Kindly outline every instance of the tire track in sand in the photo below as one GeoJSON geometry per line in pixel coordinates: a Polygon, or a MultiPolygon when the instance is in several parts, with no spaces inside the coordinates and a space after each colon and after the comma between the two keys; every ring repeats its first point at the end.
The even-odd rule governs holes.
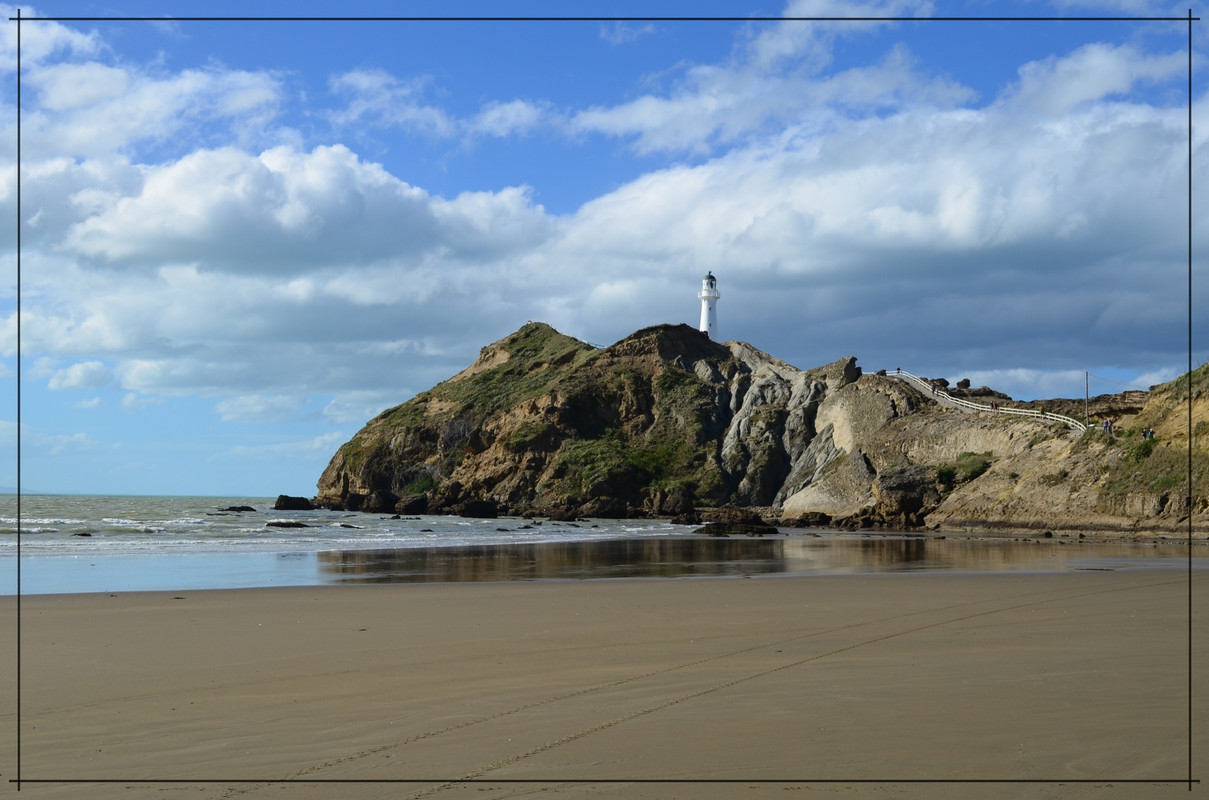
{"type": "MultiPolygon", "coordinates": [[[[319,771],[376,755],[421,741],[480,725],[549,705],[720,660],[737,657],[755,651],[864,626],[881,624],[904,618],[948,610],[956,604],[931,608],[807,632],[722,653],[581,688],[439,728],[426,731],[401,739],[314,764],[290,774],[279,782],[305,782],[305,777],[319,771]]],[[[220,796],[227,799],[270,785],[266,782],[232,789],[220,796]]],[[[958,604],[964,608],[968,603],[958,604]]],[[[993,602],[988,600],[976,603],[993,602]]]]}
{"type": "MultiPolygon", "coordinates": [[[[409,795],[407,800],[419,800],[481,777],[488,773],[627,722],[754,680],[885,641],[960,622],[1065,600],[1184,582],[1183,578],[1175,580],[1157,580],[1088,591],[1055,590],[1058,596],[971,613],[872,637],[840,647],[717,683],[705,688],[673,697],[560,737],[520,753],[484,764],[454,779],[409,795]]],[[[961,607],[966,609],[972,603],[962,603],[929,610],[893,616],[881,620],[842,626],[833,630],[841,630],[961,607]]],[[[760,645],[701,661],[711,661],[770,646],[760,645]]],[[[796,641],[825,633],[821,631],[773,643],[796,641]]],[[[1004,602],[1012,597],[981,601],[979,605],[991,602],[1004,602]]],[[[660,674],[682,667],[659,670],[660,674]]],[[[1035,598],[1037,593],[1031,592],[1026,595],[1035,598]]],[[[618,683],[629,682],[629,678],[618,683]]]]}
{"type": "MultiPolygon", "coordinates": [[[[282,778],[232,787],[219,797],[229,798],[250,793],[278,783],[307,783],[306,777],[321,771],[371,757],[418,742],[478,726],[561,702],[709,663],[737,657],[760,650],[854,629],[993,603],[1004,603],[1020,597],[1034,598],[1031,602],[1006,606],[951,618],[870,638],[839,648],[716,684],[706,688],[669,699],[559,738],[518,754],[491,762],[435,787],[413,794],[411,798],[421,798],[480,777],[486,773],[623,723],[708,694],[726,689],[742,683],[878,642],[974,618],[1073,598],[1165,584],[1174,581],[1162,580],[1128,586],[1076,592],[1063,589],[1031,591],[989,599],[946,604],[797,634],[581,688],[453,724],[421,732],[408,737],[321,761],[300,769],[282,778]],[[1055,595],[1046,599],[1035,599],[1039,595],[1055,595]]],[[[421,779],[383,779],[393,783],[425,782],[421,779]]]]}

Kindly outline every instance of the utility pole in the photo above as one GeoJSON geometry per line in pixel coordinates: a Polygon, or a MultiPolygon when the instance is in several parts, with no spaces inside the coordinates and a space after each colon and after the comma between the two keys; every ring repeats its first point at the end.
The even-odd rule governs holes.
{"type": "Polygon", "coordinates": [[[1092,413],[1087,410],[1088,406],[1091,402],[1088,397],[1092,395],[1087,391],[1087,371],[1083,370],[1083,422],[1086,422],[1089,428],[1091,428],[1092,422],[1092,413]]]}

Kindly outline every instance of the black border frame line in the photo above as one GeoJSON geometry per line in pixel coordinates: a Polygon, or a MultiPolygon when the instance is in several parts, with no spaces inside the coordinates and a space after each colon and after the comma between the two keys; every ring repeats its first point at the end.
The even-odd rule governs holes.
{"type": "Polygon", "coordinates": [[[1002,22],[1170,22],[1199,21],[1200,17],[1173,17],[1083,16],[1061,17],[1026,16],[949,16],[921,17],[867,16],[863,17],[789,16],[780,17],[748,16],[298,16],[288,17],[266,16],[187,16],[153,17],[57,16],[21,17],[9,17],[9,21],[38,22],[52,21],[63,22],[773,22],[1002,22]]]}
{"type": "Polygon", "coordinates": [[[1193,150],[1193,23],[1201,20],[1190,8],[1186,17],[1071,16],[1067,17],[1021,16],[878,17],[760,16],[323,16],[106,17],[76,16],[23,17],[20,8],[8,21],[17,23],[17,178],[16,219],[17,407],[17,492],[16,659],[17,708],[16,777],[7,781],[21,791],[22,784],[131,784],[138,785],[251,784],[402,784],[437,783],[453,785],[502,784],[592,784],[631,783],[645,785],[700,784],[1049,784],[1053,785],[1116,784],[1187,784],[1189,793],[1200,780],[1194,776],[1193,724],[1193,556],[1193,472],[1193,194],[1192,167],[1193,150]],[[1189,511],[1187,529],[1187,700],[1187,777],[1164,779],[1131,779],[1114,778],[1072,779],[1023,778],[889,779],[732,778],[720,779],[641,779],[614,777],[595,779],[493,778],[325,779],[32,779],[22,777],[21,724],[21,529],[21,256],[22,252],[21,157],[21,23],[48,21],[65,22],[434,22],[557,22],[771,22],[916,22],[921,23],[1054,22],[1186,22],[1188,34],[1187,111],[1188,180],[1187,187],[1187,346],[1188,404],[1187,501],[1189,511]]]}

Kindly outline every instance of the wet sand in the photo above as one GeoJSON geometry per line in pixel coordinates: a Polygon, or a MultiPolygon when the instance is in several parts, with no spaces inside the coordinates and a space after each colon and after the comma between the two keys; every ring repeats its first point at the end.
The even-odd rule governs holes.
{"type": "MultiPolygon", "coordinates": [[[[1209,797],[1205,786],[1161,781],[1188,779],[1188,577],[1177,572],[1140,570],[1038,574],[921,574],[352,586],[106,595],[51,595],[22,597],[21,790],[35,798],[180,797],[314,798],[495,797],[706,798],[785,797],[791,792],[858,797],[1209,797]],[[44,779],[112,782],[40,783],[44,779]]],[[[0,665],[0,770],[5,784],[16,777],[15,658],[0,665]]],[[[1202,616],[1193,636],[1194,770],[1205,764],[1206,632],[1202,616]]],[[[0,622],[15,642],[16,599],[0,599],[0,622]]],[[[1193,598],[1206,596],[1208,572],[1192,578],[1193,598]]]]}

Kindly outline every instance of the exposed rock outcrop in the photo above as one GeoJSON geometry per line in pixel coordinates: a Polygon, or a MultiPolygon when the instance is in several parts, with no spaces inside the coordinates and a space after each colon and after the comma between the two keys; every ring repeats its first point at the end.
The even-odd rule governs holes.
{"type": "MultiPolygon", "coordinates": [[[[829,444],[837,434],[846,444],[868,424],[834,411],[826,437],[816,445],[816,417],[825,400],[862,378],[853,356],[812,371],[802,371],[742,343],[717,343],[685,325],[643,329],[608,348],[596,349],[535,322],[483,350],[475,363],[451,379],[378,416],[337,452],[319,482],[318,505],[376,512],[416,513],[421,504],[429,511],[455,510],[468,500],[491,500],[502,513],[530,512],[612,517],[685,514],[698,504],[774,505],[784,495],[787,479],[801,487],[843,451],[829,444]]],[[[851,404],[883,391],[898,399],[883,400],[871,416],[881,420],[911,405],[894,381],[852,392],[851,404]]]]}
{"type": "Polygon", "coordinates": [[[874,512],[879,518],[890,523],[897,523],[904,528],[913,528],[924,524],[923,514],[938,506],[940,498],[938,471],[934,468],[921,465],[910,465],[887,469],[875,478],[872,488],[875,504],[874,512]]]}
{"type": "Polygon", "coordinates": [[[727,506],[719,508],[706,510],[699,516],[706,524],[695,532],[713,536],[743,535],[757,537],[779,533],[777,527],[771,524],[754,511],[727,506]]]}
{"type": "MultiPolygon", "coordinates": [[[[763,509],[766,517],[790,524],[893,528],[995,526],[1053,530],[1094,527],[1134,530],[1173,528],[1190,515],[1204,528],[1204,489],[1190,504],[1173,479],[1180,442],[1178,386],[1155,387],[1143,406],[1135,398],[1099,398],[1097,409],[1115,414],[1118,438],[1092,430],[1080,437],[1061,426],[1018,416],[967,413],[941,406],[912,386],[884,373],[865,375],[851,356],[812,370],[801,370],[741,342],[718,343],[685,325],[645,328],[607,348],[599,349],[534,322],[482,350],[478,359],[458,375],[373,419],[334,455],[319,482],[316,504],[330,508],[397,513],[541,514],[564,519],[658,515],[711,523],[706,510],[726,506],[763,509]],[[1144,424],[1163,440],[1141,447],[1129,425],[1144,424]]],[[[1196,422],[1209,428],[1209,413],[1198,402],[1196,422]]],[[[971,397],[1006,397],[985,389],[964,391],[971,397]]],[[[1205,455],[1198,450],[1198,469],[1205,471],[1205,455]]]]}
{"type": "Polygon", "coordinates": [[[283,495],[279,495],[273,506],[274,510],[312,510],[314,506],[308,498],[283,495]]]}

